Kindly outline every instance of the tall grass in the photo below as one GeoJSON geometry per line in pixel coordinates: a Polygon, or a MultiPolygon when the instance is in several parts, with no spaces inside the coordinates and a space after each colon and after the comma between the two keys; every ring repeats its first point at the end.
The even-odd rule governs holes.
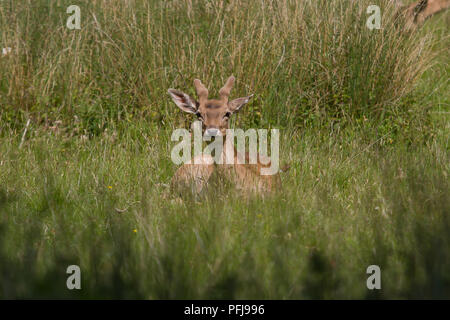
{"type": "Polygon", "coordinates": [[[171,197],[166,186],[175,169],[168,159],[168,134],[143,126],[134,131],[121,132],[115,142],[101,136],[85,142],[77,140],[65,141],[59,136],[43,134],[18,150],[16,138],[4,140],[0,147],[0,297],[7,298],[64,297],[97,298],[366,298],[448,298],[450,294],[450,255],[448,133],[429,145],[405,146],[402,141],[386,147],[377,144],[369,148],[363,137],[332,137],[315,132],[283,135],[283,159],[291,159],[291,172],[283,177],[283,192],[272,197],[246,200],[231,192],[208,195],[202,202],[188,201],[180,203],[171,197]],[[366,289],[366,268],[374,263],[382,269],[382,290],[373,292],[366,289]],[[82,273],[82,291],[66,290],[66,267],[73,264],[79,265],[82,273]],[[153,137],[149,142],[143,136],[153,137]]]}
{"type": "Polygon", "coordinates": [[[389,1],[294,0],[162,1],[76,1],[81,8],[81,30],[66,29],[67,8],[73,1],[0,1],[0,47],[12,47],[12,54],[0,58],[0,298],[319,298],[450,298],[449,145],[449,123],[443,112],[429,118],[428,110],[448,110],[448,56],[441,53],[449,46],[448,28],[429,24],[420,33],[402,33],[389,1]],[[232,96],[256,93],[256,98],[237,115],[235,126],[281,127],[281,162],[290,162],[291,170],[282,176],[283,190],[270,197],[244,199],[231,190],[206,194],[204,199],[179,202],[171,196],[168,185],[176,167],[170,160],[171,130],[190,121],[172,105],[165,91],[172,86],[194,95],[192,80],[200,77],[213,95],[231,73],[238,78],[232,96]],[[367,5],[376,3],[382,7],[382,29],[372,31],[365,27],[367,5]],[[81,266],[82,291],[66,289],[66,267],[73,264],[81,266]],[[368,291],[366,268],[373,264],[381,266],[382,291],[368,291]]]}
{"type": "Polygon", "coordinates": [[[392,120],[418,104],[403,103],[414,88],[418,78],[430,65],[433,56],[430,37],[422,33],[404,34],[397,29],[392,2],[383,0],[373,1],[324,0],[314,1],[269,0],[247,1],[236,0],[224,1],[118,1],[80,1],[82,30],[69,30],[66,26],[68,1],[23,1],[3,2],[0,8],[0,44],[13,48],[13,55],[0,61],[0,103],[3,109],[2,117],[21,122],[27,117],[49,122],[63,119],[73,127],[75,117],[83,123],[82,130],[95,134],[102,131],[109,120],[120,121],[143,115],[155,124],[173,124],[174,111],[165,91],[170,87],[178,87],[193,94],[192,80],[199,77],[213,90],[219,88],[231,73],[238,78],[234,96],[256,92],[257,98],[244,112],[245,122],[302,126],[311,119],[322,121],[354,121],[359,118],[382,119],[386,117],[392,120]],[[366,7],[373,2],[380,5],[383,14],[381,30],[368,30],[366,7]]]}

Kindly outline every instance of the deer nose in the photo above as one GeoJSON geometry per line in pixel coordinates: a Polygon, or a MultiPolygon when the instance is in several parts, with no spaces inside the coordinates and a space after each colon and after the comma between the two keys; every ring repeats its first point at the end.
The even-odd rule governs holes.
{"type": "Polygon", "coordinates": [[[220,135],[220,133],[219,129],[215,128],[207,128],[205,132],[205,136],[210,137],[215,137],[219,135],[220,135]]]}

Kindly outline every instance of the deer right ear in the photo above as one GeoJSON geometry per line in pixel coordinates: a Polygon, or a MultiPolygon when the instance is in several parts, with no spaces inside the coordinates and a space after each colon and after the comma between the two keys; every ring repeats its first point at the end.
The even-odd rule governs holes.
{"type": "Polygon", "coordinates": [[[243,106],[249,102],[249,100],[253,97],[253,93],[252,95],[246,97],[238,98],[233,100],[228,103],[228,108],[231,112],[232,113],[236,112],[243,106]]]}
{"type": "Polygon", "coordinates": [[[198,102],[193,99],[188,95],[180,91],[173,89],[169,89],[168,92],[177,106],[183,111],[189,113],[195,114],[197,111],[198,106],[198,102]]]}

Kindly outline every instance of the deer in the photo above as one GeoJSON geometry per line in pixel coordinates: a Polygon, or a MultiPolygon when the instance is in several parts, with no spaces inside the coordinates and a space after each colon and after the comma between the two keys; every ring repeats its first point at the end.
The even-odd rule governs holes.
{"type": "MultiPolygon", "coordinates": [[[[199,154],[176,170],[171,182],[172,190],[181,194],[187,187],[196,195],[200,194],[208,185],[212,175],[216,175],[220,181],[227,181],[246,195],[255,194],[266,195],[280,189],[281,183],[279,172],[272,175],[261,175],[262,168],[270,168],[272,159],[258,153],[257,163],[249,163],[249,153],[245,152],[245,162],[239,161],[244,155],[238,152],[231,140],[227,135],[230,117],[237,112],[251,100],[252,95],[229,100],[230,93],[235,81],[234,76],[230,76],[219,92],[220,99],[208,99],[209,91],[199,79],[194,79],[194,86],[199,100],[194,99],[187,94],[175,89],[167,89],[173,101],[183,112],[195,115],[202,124],[201,129],[204,136],[212,138],[222,136],[223,143],[221,159],[232,159],[227,162],[217,163],[211,155],[199,154]]],[[[288,166],[281,169],[286,171],[288,166]]]]}
{"type": "Polygon", "coordinates": [[[450,0],[420,0],[409,5],[405,5],[399,0],[395,0],[398,7],[398,14],[402,15],[405,19],[405,30],[415,30],[424,23],[427,19],[436,14],[450,8],[450,0]]]}

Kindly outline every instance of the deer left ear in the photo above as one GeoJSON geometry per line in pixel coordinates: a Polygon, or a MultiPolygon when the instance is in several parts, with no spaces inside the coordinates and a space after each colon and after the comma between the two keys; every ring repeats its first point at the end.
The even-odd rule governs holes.
{"type": "Polygon", "coordinates": [[[241,107],[248,103],[249,101],[253,96],[253,93],[252,95],[245,97],[238,98],[233,100],[228,103],[228,107],[230,111],[231,112],[233,113],[238,111],[241,107]]]}
{"type": "Polygon", "coordinates": [[[198,102],[193,99],[188,95],[180,91],[173,89],[169,89],[168,92],[172,98],[174,102],[179,108],[185,112],[195,114],[197,111],[198,106],[198,102]]]}

